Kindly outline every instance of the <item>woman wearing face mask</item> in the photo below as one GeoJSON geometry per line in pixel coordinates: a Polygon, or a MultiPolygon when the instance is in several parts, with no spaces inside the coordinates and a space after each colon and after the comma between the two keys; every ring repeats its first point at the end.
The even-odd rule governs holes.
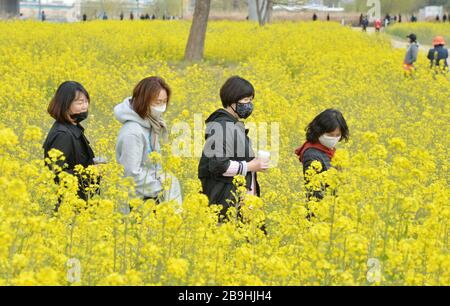
{"type": "Polygon", "coordinates": [[[123,124],[119,134],[116,149],[116,159],[124,168],[125,176],[134,178],[136,195],[145,200],[154,199],[157,203],[167,200],[175,200],[181,205],[182,199],[180,186],[178,181],[175,177],[163,172],[161,163],[154,164],[148,156],[153,152],[161,153],[161,141],[168,141],[168,129],[163,117],[169,103],[171,95],[171,90],[167,83],[162,78],[153,76],[141,80],[134,89],[132,97],[126,99],[114,108],[114,112],[117,120],[123,124]],[[171,187],[163,193],[163,181],[166,179],[171,179],[171,187]]]}
{"type": "Polygon", "coordinates": [[[260,191],[256,173],[266,170],[269,166],[267,161],[255,157],[251,142],[244,124],[241,120],[249,117],[254,109],[253,99],[255,95],[254,88],[250,82],[237,76],[227,79],[220,92],[223,108],[216,111],[206,120],[206,140],[198,170],[198,176],[201,181],[204,194],[208,196],[210,204],[219,204],[223,206],[221,213],[221,219],[225,218],[228,207],[235,202],[233,194],[235,190],[233,183],[233,176],[242,175],[246,178],[246,186],[249,194],[260,196],[260,191]]]}
{"type": "MultiPolygon", "coordinates": [[[[348,141],[349,137],[349,130],[346,122],[340,111],[333,109],[327,109],[327,110],[318,115],[308,126],[306,130],[306,142],[295,151],[303,165],[303,169],[304,175],[311,165],[313,161],[319,161],[323,167],[321,172],[329,170],[331,167],[331,161],[336,151],[336,145],[343,140],[348,141]]],[[[308,192],[308,199],[312,196],[318,199],[323,199],[323,193],[315,191],[313,192],[308,192]]],[[[308,183],[307,178],[305,183],[308,183]]]]}
{"type": "MultiPolygon", "coordinates": [[[[88,117],[88,111],[90,100],[89,95],[85,88],[79,83],[72,81],[68,81],[61,84],[57,90],[55,95],[48,106],[48,113],[56,120],[48,134],[43,146],[44,150],[44,156],[48,158],[48,152],[52,149],[56,149],[60,151],[64,154],[66,160],[57,162],[57,165],[64,171],[74,175],[74,169],[76,165],[81,165],[87,167],[94,164],[94,153],[84,133],[84,128],[79,124],[88,117]],[[63,166],[67,163],[67,167],[63,166]]],[[[84,180],[80,177],[78,177],[80,183],[79,187],[78,196],[82,199],[86,200],[93,194],[86,191],[90,180],[84,180]]],[[[56,208],[58,210],[59,203],[56,208]]]]}
{"type": "Polygon", "coordinates": [[[308,126],[306,130],[306,142],[295,151],[303,165],[304,174],[313,161],[319,161],[322,165],[322,171],[328,171],[331,167],[331,161],[336,151],[336,145],[343,140],[348,141],[349,137],[349,130],[346,122],[341,112],[334,109],[327,109],[316,117],[308,126]]]}

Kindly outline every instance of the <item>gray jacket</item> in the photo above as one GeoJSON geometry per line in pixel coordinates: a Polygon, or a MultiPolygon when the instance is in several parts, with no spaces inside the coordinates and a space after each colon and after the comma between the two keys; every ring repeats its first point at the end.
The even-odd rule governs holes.
{"type": "Polygon", "coordinates": [[[419,45],[416,41],[415,43],[411,43],[408,47],[406,55],[404,60],[404,64],[408,64],[409,65],[414,64],[417,60],[419,52],[419,45]]]}
{"type": "Polygon", "coordinates": [[[155,198],[162,191],[161,176],[162,168],[161,164],[152,164],[148,157],[149,153],[153,151],[160,152],[160,146],[159,141],[156,141],[156,148],[150,148],[150,142],[152,130],[149,121],[141,118],[130,106],[130,98],[128,98],[114,108],[114,113],[117,120],[123,124],[118,136],[116,148],[116,161],[124,167],[124,172],[126,177],[132,177],[136,185],[136,196],[143,198],[155,198]]]}

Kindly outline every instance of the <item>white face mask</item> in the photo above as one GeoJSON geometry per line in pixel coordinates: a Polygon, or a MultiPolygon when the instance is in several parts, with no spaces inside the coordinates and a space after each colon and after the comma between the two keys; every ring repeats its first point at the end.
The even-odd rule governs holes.
{"type": "Polygon", "coordinates": [[[151,106],[151,115],[156,119],[157,119],[161,118],[163,114],[166,110],[167,106],[167,104],[163,104],[165,105],[157,106],[151,106]]]}
{"type": "Polygon", "coordinates": [[[334,137],[328,136],[324,134],[319,138],[319,142],[326,147],[330,149],[335,148],[337,144],[341,139],[341,137],[334,137]]]}

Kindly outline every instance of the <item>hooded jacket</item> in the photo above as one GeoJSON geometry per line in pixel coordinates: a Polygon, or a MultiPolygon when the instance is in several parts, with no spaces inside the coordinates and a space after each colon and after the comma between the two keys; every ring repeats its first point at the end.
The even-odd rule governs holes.
{"type": "MultiPolygon", "coordinates": [[[[244,161],[249,162],[255,158],[255,155],[246,129],[244,123],[238,120],[224,109],[219,109],[212,114],[206,121],[205,139],[206,141],[198,169],[198,176],[202,184],[203,192],[208,196],[210,204],[219,204],[223,206],[222,215],[224,215],[229,205],[229,201],[233,201],[233,196],[232,191],[236,191],[233,182],[233,177],[226,177],[222,175],[229,169],[231,161],[244,161]]],[[[246,173],[246,186],[249,191],[252,185],[252,172],[246,173]]],[[[260,196],[260,189],[255,172],[254,180],[255,178],[256,195],[260,196]]]]}
{"type": "Polygon", "coordinates": [[[150,162],[148,155],[154,151],[161,153],[158,137],[153,149],[151,144],[152,134],[151,126],[149,121],[142,118],[133,110],[130,104],[131,98],[128,98],[114,108],[114,113],[117,120],[123,125],[119,133],[116,148],[116,161],[124,167],[124,173],[126,177],[133,177],[135,184],[136,196],[143,198],[156,198],[163,189],[161,181],[161,177],[162,167],[160,163],[156,164],[150,162]]]}

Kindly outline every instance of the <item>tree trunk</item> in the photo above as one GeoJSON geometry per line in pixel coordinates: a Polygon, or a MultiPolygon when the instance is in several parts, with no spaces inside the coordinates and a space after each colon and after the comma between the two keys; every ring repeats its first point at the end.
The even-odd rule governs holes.
{"type": "Polygon", "coordinates": [[[273,0],[266,0],[267,4],[266,13],[265,23],[270,23],[272,19],[273,9],[273,0]]]}
{"type": "Polygon", "coordinates": [[[191,26],[190,33],[185,52],[185,60],[190,61],[199,61],[203,59],[205,39],[206,37],[206,32],[209,15],[211,4],[211,0],[196,0],[195,8],[193,17],[193,21],[191,26]]]}
{"type": "Polygon", "coordinates": [[[18,14],[19,16],[19,0],[2,0],[0,3],[0,17],[16,17],[18,14]]]}
{"type": "Polygon", "coordinates": [[[260,26],[264,26],[266,23],[270,23],[272,17],[273,7],[273,0],[249,0],[249,19],[258,21],[258,22],[260,26]]]}

